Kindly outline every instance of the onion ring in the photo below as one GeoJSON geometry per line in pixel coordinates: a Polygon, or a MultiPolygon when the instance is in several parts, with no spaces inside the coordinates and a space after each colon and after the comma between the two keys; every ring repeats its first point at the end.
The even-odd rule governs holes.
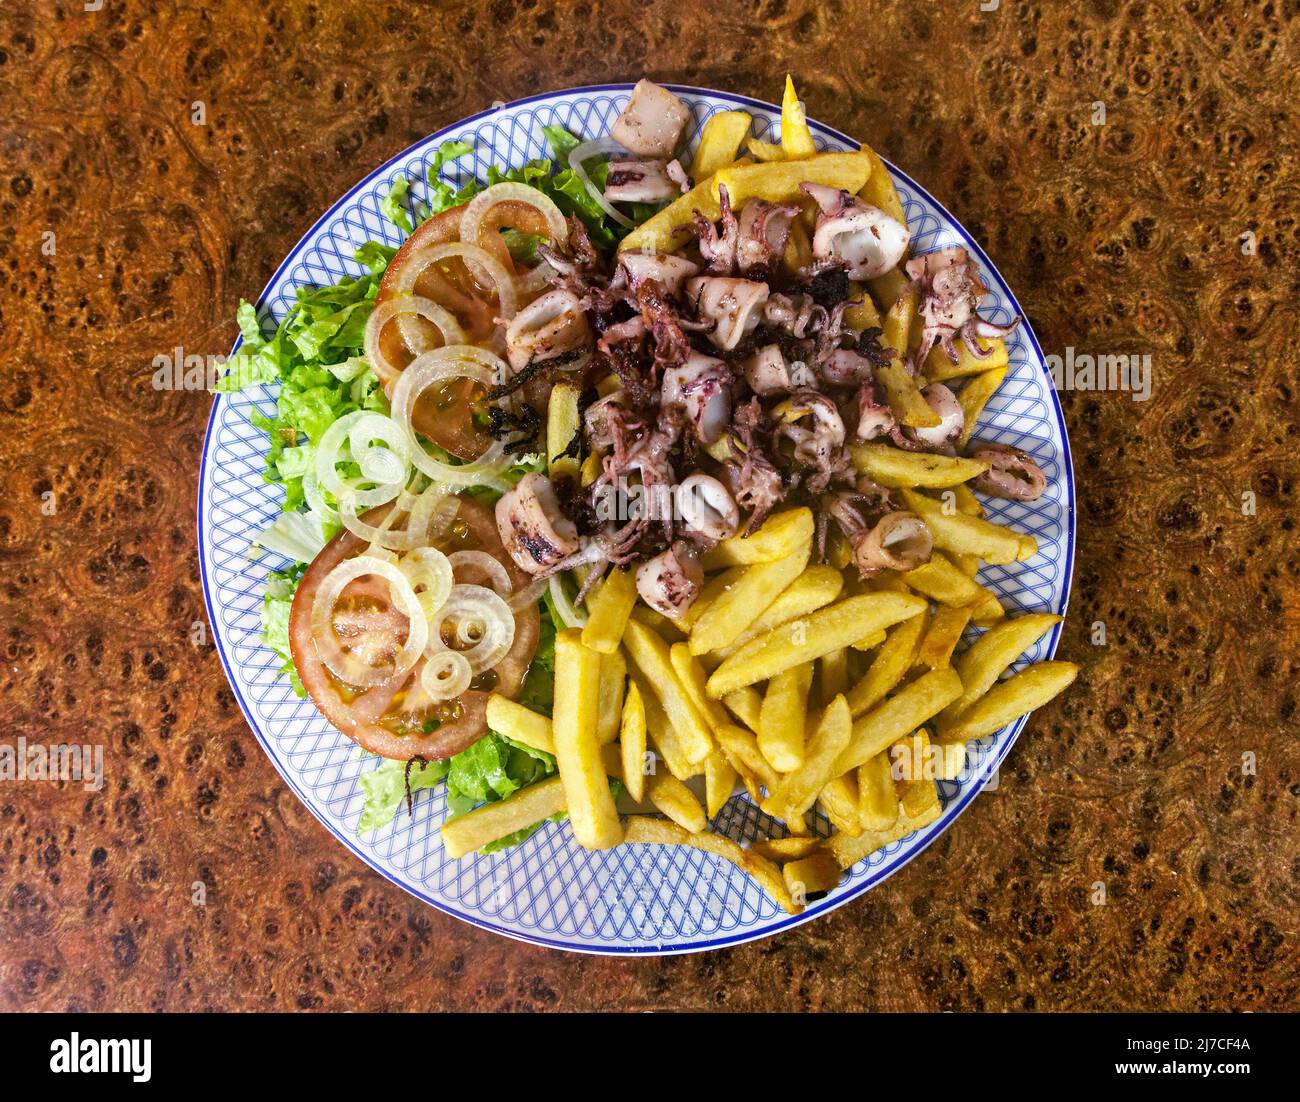
{"type": "MultiPolygon", "coordinates": [[[[421,274],[429,265],[460,256],[476,277],[495,285],[498,298],[496,315],[503,323],[513,317],[517,309],[517,297],[512,276],[496,258],[477,245],[461,242],[433,244],[418,250],[404,266],[394,288],[395,292],[412,292],[421,274]]],[[[413,322],[398,315],[399,329],[409,348],[414,351],[423,343],[418,328],[413,322]]]]}
{"type": "Polygon", "coordinates": [[[448,560],[454,570],[462,566],[478,569],[490,580],[492,589],[500,596],[507,599],[511,597],[514,588],[508,572],[498,559],[486,552],[477,550],[461,550],[448,556],[448,560]]]}
{"type": "Polygon", "coordinates": [[[431,619],[428,644],[435,655],[446,646],[441,634],[442,625],[449,619],[457,619],[457,641],[472,644],[469,648],[456,651],[468,661],[472,673],[476,675],[495,666],[509,651],[513,644],[515,632],[514,616],[506,602],[494,591],[483,586],[459,584],[453,586],[447,600],[431,619]],[[477,637],[471,632],[476,623],[481,630],[477,637]]]}
{"type": "MultiPolygon", "coordinates": [[[[366,359],[381,383],[393,383],[400,373],[383,352],[380,337],[384,326],[393,318],[408,314],[417,314],[434,325],[441,333],[444,345],[465,343],[465,334],[458,321],[446,308],[431,300],[414,294],[397,296],[376,306],[368,317],[364,335],[364,350],[366,359]]],[[[400,330],[412,354],[418,354],[429,349],[418,326],[408,326],[400,330]]]]}

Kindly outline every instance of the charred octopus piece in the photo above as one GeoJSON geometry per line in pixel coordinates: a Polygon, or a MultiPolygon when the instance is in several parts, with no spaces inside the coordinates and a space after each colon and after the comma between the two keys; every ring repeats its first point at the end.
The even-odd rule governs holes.
{"type": "Polygon", "coordinates": [[[766,274],[774,269],[784,254],[791,230],[793,219],[799,215],[801,209],[794,204],[780,205],[756,199],[745,204],[740,213],[735,258],[738,269],[742,272],[756,271],[766,274]]]}
{"type": "Polygon", "coordinates": [[[762,309],[770,294],[767,283],[750,281],[732,277],[704,276],[690,279],[686,284],[687,296],[699,318],[713,322],[713,327],[705,334],[712,344],[724,350],[734,349],[743,337],[757,326],[762,316],[762,309]]]}
{"type": "Polygon", "coordinates": [[[684,412],[697,439],[705,445],[716,443],[731,421],[731,372],[723,360],[692,351],[683,364],[665,370],[660,395],[661,408],[669,410],[678,409],[684,412]]]}
{"type": "Polygon", "coordinates": [[[742,363],[743,374],[751,389],[757,394],[764,397],[788,392],[791,388],[791,381],[785,358],[778,344],[770,344],[764,346],[742,363]]]}
{"type": "Polygon", "coordinates": [[[668,158],[676,150],[689,117],[689,111],[685,103],[671,92],[648,80],[642,78],[635,86],[628,104],[611,128],[610,136],[638,157],[668,158]]]}
{"type": "Polygon", "coordinates": [[[953,392],[943,383],[933,383],[926,386],[921,392],[930,408],[941,419],[938,426],[910,428],[906,430],[918,443],[933,449],[951,449],[963,432],[965,421],[964,411],[953,392]]]}
{"type": "Polygon", "coordinates": [[[578,297],[570,290],[556,289],[545,293],[518,312],[506,328],[507,359],[514,371],[520,371],[530,362],[548,360],[590,346],[593,336],[578,297]]]}
{"type": "Polygon", "coordinates": [[[580,550],[581,545],[576,527],[561,509],[554,486],[548,478],[536,472],[530,472],[497,502],[495,513],[498,529],[505,549],[522,569],[532,574],[544,573],[580,550]]]}
{"type": "Polygon", "coordinates": [[[703,582],[703,569],[693,548],[685,541],[677,541],[668,549],[643,563],[636,571],[636,584],[639,595],[653,610],[674,619],[685,613],[697,598],[703,582]]]}
{"type": "Polygon", "coordinates": [[[677,488],[676,499],[682,522],[690,532],[708,541],[719,542],[733,536],[739,527],[739,511],[729,491],[718,479],[697,472],[685,479],[677,488]]]}
{"type": "Polygon", "coordinates": [[[1019,316],[1006,326],[996,325],[979,317],[977,307],[988,291],[965,248],[954,246],[911,259],[906,266],[907,275],[918,285],[921,296],[919,311],[924,323],[921,342],[913,363],[918,365],[924,362],[931,349],[938,344],[953,363],[959,362],[954,339],[960,334],[972,356],[978,359],[988,358],[989,352],[981,348],[976,338],[1002,338],[1010,334],[1019,323],[1019,316]]]}
{"type": "Polygon", "coordinates": [[[857,394],[858,410],[858,421],[856,429],[856,438],[861,441],[868,441],[891,435],[897,428],[897,419],[891,408],[882,399],[873,380],[862,384],[857,394]]]}
{"type": "Polygon", "coordinates": [[[900,262],[910,241],[910,229],[877,208],[863,203],[847,192],[812,183],[803,183],[800,188],[818,204],[819,212],[814,229],[813,254],[818,260],[843,264],[850,278],[860,280],[873,279],[890,271],[900,262]]]}
{"type": "Polygon", "coordinates": [[[709,272],[721,275],[730,275],[736,268],[739,243],[739,225],[730,204],[728,190],[725,185],[718,184],[718,197],[720,213],[718,226],[697,209],[693,215],[693,224],[698,240],[698,248],[709,272]]]}
{"type": "Polygon", "coordinates": [[[1023,451],[1008,445],[988,443],[975,446],[970,452],[970,457],[990,464],[989,469],[971,481],[973,489],[990,496],[1025,502],[1037,500],[1046,489],[1046,476],[1033,459],[1023,451]]]}
{"type": "Polygon", "coordinates": [[[903,510],[886,514],[874,527],[853,544],[853,560],[862,577],[866,577],[885,569],[900,571],[912,570],[930,560],[933,545],[932,534],[923,520],[915,514],[903,510]]]}
{"type": "Polygon", "coordinates": [[[604,194],[609,202],[640,202],[653,203],[672,198],[680,192],[678,186],[668,174],[666,161],[658,160],[621,160],[610,161],[604,194]]]}

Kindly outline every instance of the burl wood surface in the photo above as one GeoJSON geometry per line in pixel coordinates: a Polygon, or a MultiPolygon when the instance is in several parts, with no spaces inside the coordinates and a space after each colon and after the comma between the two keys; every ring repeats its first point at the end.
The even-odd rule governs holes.
{"type": "Polygon", "coordinates": [[[4,741],[102,741],[107,755],[104,791],[30,782],[0,784],[0,1000],[3,1008],[254,1008],[1167,1009],[1296,1007],[1300,891],[1296,506],[1297,84],[1300,37],[1295,0],[1017,3],[752,3],[273,3],[7,3],[0,16],[0,564],[4,741]],[[496,101],[579,84],[649,76],[776,99],[788,67],[815,117],[870,142],[925,184],[983,242],[1024,304],[1046,351],[1152,355],[1153,395],[1065,393],[1079,492],[1079,559],[1062,655],[1086,666],[1069,695],[1035,715],[1001,778],[936,845],[891,880],[825,919],[757,944],[676,959],[610,960],[543,951],[483,933],[417,903],[347,854],[288,791],[243,723],[212,647],[191,645],[191,623],[204,617],[195,548],[195,485],[209,398],[152,389],[153,357],[178,345],[207,355],[228,351],[238,297],[254,295],[316,216],[363,175],[417,138],[496,101]],[[205,907],[190,901],[194,881],[209,885],[205,907]]]}

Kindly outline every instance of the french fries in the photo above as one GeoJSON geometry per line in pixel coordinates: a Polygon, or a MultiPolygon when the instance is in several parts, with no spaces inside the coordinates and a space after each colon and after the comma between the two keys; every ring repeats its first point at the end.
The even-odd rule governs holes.
{"type": "MultiPolygon", "coordinates": [[[[555,776],[520,789],[504,800],[488,804],[444,823],[440,829],[440,837],[444,850],[450,858],[459,858],[482,848],[491,842],[548,818],[566,809],[566,792],[563,777],[555,776]]],[[[608,794],[608,783],[602,772],[600,779],[608,794]]]]}
{"type": "Polygon", "coordinates": [[[816,147],[806,120],[805,112],[795,90],[791,77],[788,73],[784,91],[781,116],[781,148],[786,157],[792,159],[799,159],[811,157],[816,153],[816,147]]]}
{"type": "Polygon", "coordinates": [[[745,142],[746,148],[756,161],[761,162],[777,161],[786,159],[785,151],[779,143],[771,143],[755,137],[748,137],[745,142]]]}
{"type": "Polygon", "coordinates": [[[562,454],[580,428],[579,405],[579,393],[577,388],[567,383],[556,383],[551,391],[548,402],[547,435],[548,454],[547,458],[548,476],[552,479],[578,479],[580,463],[578,457],[562,454]]]}
{"type": "Polygon", "coordinates": [[[872,171],[859,196],[866,203],[879,209],[903,225],[908,225],[902,201],[883,161],[870,146],[863,144],[860,151],[871,159],[872,171]]]}
{"type": "Polygon", "coordinates": [[[555,749],[552,733],[552,722],[550,718],[539,714],[512,700],[494,692],[487,698],[486,719],[490,729],[533,748],[554,755],[555,749]]]}
{"type": "Polygon", "coordinates": [[[985,405],[1000,386],[1007,372],[1007,367],[1003,366],[984,372],[970,380],[961,390],[957,397],[964,416],[963,429],[957,443],[957,448],[965,448],[969,442],[974,428],[985,405]]]}
{"type": "Polygon", "coordinates": [[[702,766],[691,763],[687,758],[677,734],[658,696],[638,671],[631,679],[639,690],[646,719],[647,739],[655,754],[652,771],[658,772],[659,762],[681,781],[701,774],[702,766]]]}
{"type": "Polygon", "coordinates": [[[597,710],[599,698],[600,654],[583,647],[579,629],[567,629],[556,636],[554,717],[552,726],[556,760],[575,837],[585,849],[611,848],[622,840],[623,830],[610,791],[597,737],[597,710]]]}
{"type": "Polygon", "coordinates": [[[810,548],[802,548],[782,559],[748,566],[733,583],[716,597],[692,625],[689,641],[691,652],[697,656],[730,645],[758,618],[803,571],[809,556],[810,548]]]}
{"type": "Polygon", "coordinates": [[[960,656],[955,667],[963,685],[962,695],[941,713],[940,724],[950,725],[972,704],[991,689],[1003,672],[1037,639],[1063,618],[1055,614],[1035,613],[1009,619],[988,631],[960,656]]]}
{"type": "Polygon", "coordinates": [[[840,595],[844,584],[844,573],[828,565],[817,564],[808,567],[784,589],[766,610],[728,646],[712,652],[720,661],[754,638],[831,603],[840,595]]]}
{"type": "Polygon", "coordinates": [[[797,161],[779,161],[746,165],[733,165],[718,171],[711,181],[709,195],[714,212],[718,209],[719,189],[725,185],[732,209],[738,211],[750,199],[760,199],[781,204],[805,197],[800,184],[813,183],[857,193],[864,186],[871,173],[870,159],[859,153],[820,153],[797,161]]]}
{"type": "Polygon", "coordinates": [[[831,779],[824,787],[818,797],[818,805],[838,832],[856,836],[862,832],[858,811],[859,799],[856,780],[851,773],[831,779]]]}
{"type": "Polygon", "coordinates": [[[698,181],[704,180],[735,160],[740,148],[751,128],[752,116],[742,111],[723,111],[710,116],[704,126],[691,168],[691,176],[698,181]]]}
{"type": "Polygon", "coordinates": [[[929,735],[924,728],[890,747],[891,771],[903,816],[914,818],[924,810],[934,798],[934,779],[929,735]]]}
{"type": "Polygon", "coordinates": [[[597,739],[601,746],[611,743],[618,737],[620,719],[626,685],[627,663],[620,649],[600,656],[600,675],[597,723],[597,739]]]}
{"type": "Polygon", "coordinates": [[[993,733],[1015,719],[1045,704],[1071,684],[1078,675],[1078,666],[1071,662],[1050,661],[1034,664],[996,685],[967,708],[956,722],[940,729],[940,740],[947,743],[968,742],[993,733]]]}
{"type": "Polygon", "coordinates": [[[756,734],[734,724],[717,730],[716,735],[719,746],[744,778],[748,774],[769,791],[775,787],[780,777],[767,761],[759,747],[756,734]]]}
{"type": "Polygon", "coordinates": [[[961,571],[941,552],[935,551],[929,562],[904,574],[904,579],[910,588],[930,598],[939,604],[951,607],[980,607],[986,616],[1002,614],[1002,606],[994,594],[977,583],[961,571]]]}
{"type": "Polygon", "coordinates": [[[638,803],[644,799],[645,779],[643,766],[647,744],[647,731],[646,714],[642,696],[636,683],[632,681],[628,685],[620,718],[620,733],[619,746],[624,783],[630,797],[638,803]]]}
{"type": "Polygon", "coordinates": [[[921,639],[929,620],[927,612],[921,612],[893,628],[865,674],[849,692],[847,698],[852,715],[857,718],[872,708],[896,687],[913,664],[921,639]]]}
{"type": "Polygon", "coordinates": [[[627,234],[619,244],[619,251],[638,250],[653,252],[671,252],[689,238],[695,212],[699,211],[706,219],[717,220],[721,214],[717,196],[717,179],[719,172],[702,180],[697,177],[694,187],[627,234]]]}
{"type": "Polygon", "coordinates": [[[857,838],[847,833],[840,833],[831,838],[828,847],[842,869],[848,869],[871,853],[928,825],[938,818],[943,809],[934,785],[929,785],[934,798],[914,817],[901,814],[892,826],[879,830],[864,830],[857,838]]]}
{"type": "Polygon", "coordinates": [[[762,810],[785,821],[801,816],[811,808],[822,790],[836,776],[835,769],[840,755],[848,745],[852,726],[852,718],[845,698],[841,695],[836,697],[822,714],[815,731],[804,748],[800,764],[786,774],[762,804],[762,810]]]}
{"type": "Polygon", "coordinates": [[[669,773],[658,773],[647,780],[646,795],[655,808],[679,825],[692,833],[699,833],[707,827],[707,820],[704,809],[688,787],[669,773]]]}
{"type": "Polygon", "coordinates": [[[758,840],[751,844],[750,851],[777,863],[781,863],[798,860],[807,856],[822,846],[823,840],[814,836],[803,835],[790,836],[758,840]]]}
{"type": "Polygon", "coordinates": [[[721,703],[751,731],[757,733],[761,712],[762,694],[750,684],[724,696],[721,703]]]}
{"type": "Polygon", "coordinates": [[[793,625],[784,625],[753,640],[725,660],[711,675],[707,684],[707,693],[716,700],[744,686],[768,679],[787,669],[813,660],[856,641],[866,635],[916,615],[926,607],[925,599],[908,594],[888,593],[871,593],[845,599],[820,609],[793,625]]]}
{"type": "Polygon", "coordinates": [[[962,484],[987,470],[988,464],[970,459],[919,452],[909,452],[888,444],[867,443],[853,446],[850,451],[854,466],[881,485],[891,488],[944,488],[962,484]]]}
{"type": "Polygon", "coordinates": [[[783,866],[782,874],[793,901],[806,902],[811,896],[828,892],[838,886],[842,876],[842,871],[834,857],[828,850],[817,850],[807,857],[793,861],[783,866]]]}
{"type": "Polygon", "coordinates": [[[876,377],[883,385],[888,403],[903,426],[911,427],[933,427],[940,424],[940,417],[927,403],[905,362],[907,355],[910,328],[916,305],[914,292],[905,289],[890,306],[885,319],[883,342],[892,352],[889,364],[876,368],[876,377]]]}
{"type": "Polygon", "coordinates": [[[616,651],[638,596],[634,572],[615,568],[611,570],[595,591],[587,599],[588,621],[583,630],[583,645],[604,654],[616,651]]]}
{"type": "Polygon", "coordinates": [[[1022,550],[1020,534],[982,519],[957,512],[948,515],[939,502],[914,490],[902,489],[901,493],[909,509],[921,516],[931,530],[935,546],[945,550],[976,555],[987,563],[1006,564],[1016,561],[1022,550]]]}
{"type": "Polygon", "coordinates": [[[731,763],[723,751],[717,750],[709,756],[705,763],[705,777],[707,814],[710,819],[716,817],[733,793],[740,773],[731,763]]]}
{"type": "Polygon", "coordinates": [[[814,519],[811,509],[802,507],[774,514],[751,536],[736,535],[722,542],[704,555],[702,562],[705,570],[710,571],[774,561],[796,553],[804,546],[811,546],[814,533],[814,519]]]}
{"type": "Polygon", "coordinates": [[[798,768],[804,760],[804,729],[806,720],[808,695],[811,683],[811,664],[803,664],[778,673],[770,680],[762,705],[758,735],[758,745],[765,759],[779,772],[788,772],[798,768]]]}
{"type": "Polygon", "coordinates": [[[669,646],[662,638],[636,621],[630,620],[623,640],[630,659],[638,668],[661,702],[687,761],[693,765],[703,762],[713,747],[708,725],[691,701],[672,666],[669,646]]]}
{"type": "Polygon", "coordinates": [[[859,796],[858,812],[862,829],[866,831],[886,831],[895,824],[899,816],[899,800],[892,772],[888,751],[882,751],[858,767],[857,776],[859,796]]]}
{"type": "Polygon", "coordinates": [[[971,618],[971,606],[959,607],[943,607],[935,612],[918,649],[917,662],[933,670],[948,666],[955,648],[971,618]]]}
{"type": "Polygon", "coordinates": [[[709,832],[691,833],[672,821],[645,816],[631,816],[627,819],[625,841],[630,844],[686,845],[722,857],[752,877],[788,913],[797,914],[801,908],[794,904],[780,871],[775,864],[751,850],[747,850],[729,838],[709,832]]]}
{"type": "Polygon", "coordinates": [[[838,759],[832,772],[832,776],[840,776],[854,770],[889,747],[900,738],[921,726],[959,696],[962,688],[960,680],[951,667],[925,674],[854,722],[850,742],[838,759]]]}
{"type": "Polygon", "coordinates": [[[820,658],[818,685],[820,703],[824,708],[836,697],[846,692],[848,688],[848,648],[841,648],[820,658]]]}
{"type": "Polygon", "coordinates": [[[988,354],[982,359],[973,356],[964,339],[959,339],[954,343],[959,359],[954,365],[940,345],[936,345],[928,354],[922,366],[922,373],[928,381],[937,382],[972,375],[978,375],[997,368],[1008,366],[1009,357],[1005,342],[1000,339],[988,340],[977,338],[978,346],[988,354]]]}

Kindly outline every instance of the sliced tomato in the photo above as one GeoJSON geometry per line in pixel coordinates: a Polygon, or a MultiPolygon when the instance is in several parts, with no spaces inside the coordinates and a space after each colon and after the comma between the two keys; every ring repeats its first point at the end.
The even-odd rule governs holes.
{"type": "MultiPolygon", "coordinates": [[[[474,411],[479,389],[471,380],[459,379],[421,397],[413,411],[412,423],[418,432],[464,461],[475,459],[489,447],[493,439],[475,422],[474,411]]],[[[445,265],[426,266],[414,284],[415,293],[432,300],[450,311],[459,321],[470,343],[483,343],[494,333],[494,296],[487,296],[458,259],[445,265]]],[[[424,247],[458,241],[463,205],[440,213],[419,226],[392,258],[381,281],[376,302],[381,303],[395,295],[398,282],[408,266],[424,247]]],[[[404,367],[413,357],[396,324],[386,325],[380,343],[390,363],[404,367]]],[[[433,348],[440,342],[437,330],[420,319],[415,320],[433,348]]],[[[391,384],[385,387],[391,398],[391,384]]]]}
{"type": "MultiPolygon", "coordinates": [[[[455,701],[436,705],[424,699],[418,683],[422,659],[408,675],[386,685],[360,690],[342,683],[322,661],[311,633],[311,609],[321,584],[334,567],[364,550],[367,543],[344,530],[319,553],[302,577],[290,612],[289,633],[294,666],[311,700],[329,722],[368,751],[390,759],[407,760],[418,756],[428,760],[448,758],[469,746],[487,733],[486,706],[489,692],[517,696],[536,649],[541,624],[536,604],[515,612],[515,637],[511,649],[485,679],[494,683],[467,690],[455,701]]],[[[354,641],[353,654],[366,649],[381,656],[403,645],[407,619],[387,604],[372,580],[362,576],[345,587],[334,616],[335,629],[345,628],[354,641]]],[[[457,516],[443,537],[432,544],[448,554],[461,550],[483,550],[504,564],[516,591],[528,585],[532,578],[520,569],[502,547],[493,512],[471,499],[462,496],[457,516]]],[[[391,506],[381,506],[363,516],[367,524],[376,525],[391,506]]],[[[477,578],[458,579],[478,583],[477,578]]]]}

